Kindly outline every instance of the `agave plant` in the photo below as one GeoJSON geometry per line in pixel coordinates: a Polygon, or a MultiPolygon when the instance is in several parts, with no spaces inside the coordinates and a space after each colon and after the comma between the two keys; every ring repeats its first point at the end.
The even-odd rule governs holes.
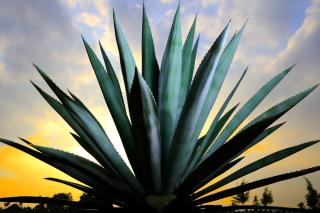
{"type": "Polygon", "coordinates": [[[318,142],[318,140],[308,142],[281,150],[250,163],[218,181],[214,181],[216,177],[226,172],[244,158],[241,154],[261,141],[281,127],[284,123],[274,124],[279,118],[303,99],[318,86],[313,86],[275,105],[251,121],[238,132],[239,127],[259,104],[290,71],[293,67],[286,69],[265,84],[234,114],[239,105],[228,107],[229,103],[247,72],[246,68],[218,111],[205,135],[200,137],[201,132],[211,110],[215,103],[244,30],[245,24],[227,41],[230,22],[226,26],[207,52],[193,76],[199,38],[195,39],[196,17],[183,45],[181,35],[181,23],[180,10],[178,5],[174,18],[160,68],[157,62],[152,35],[145,9],[143,9],[142,32],[142,75],[138,70],[126,39],[115,14],[113,15],[115,33],[119,54],[126,95],[121,92],[120,85],[110,60],[100,43],[100,47],[105,65],[104,67],[88,43],[83,39],[84,45],[101,90],[118,132],[130,163],[131,169],[124,161],[114,147],[103,128],[87,107],[73,94],[65,94],[36,64],[35,67],[59,100],[52,97],[32,82],[36,89],[49,104],[70,126],[74,131],[72,135],[76,141],[96,159],[97,163],[76,155],[56,149],[33,144],[25,139],[20,138],[26,145],[0,138],[1,142],[24,152],[58,169],[82,183],[76,183],[56,178],[45,178],[48,180],[58,182],[80,190],[95,197],[95,201],[90,203],[66,201],[43,197],[9,197],[0,199],[4,202],[24,202],[69,205],[101,211],[115,209],[121,210],[144,209],[161,212],[190,211],[201,211],[202,205],[246,191],[281,181],[318,171],[320,166],[266,178],[247,183],[240,186],[220,189],[229,183],[264,167],[283,159],[318,142]]]}

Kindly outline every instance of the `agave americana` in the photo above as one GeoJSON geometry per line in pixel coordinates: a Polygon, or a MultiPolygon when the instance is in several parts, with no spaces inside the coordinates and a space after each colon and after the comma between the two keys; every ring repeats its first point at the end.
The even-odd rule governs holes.
{"type": "Polygon", "coordinates": [[[104,62],[104,67],[88,43],[83,39],[84,45],[104,98],[117,129],[131,166],[131,170],[115,149],[103,128],[87,107],[73,94],[65,94],[36,64],[35,67],[59,100],[50,96],[33,82],[32,83],[41,95],[49,104],[70,126],[74,131],[72,135],[77,142],[95,158],[98,164],[77,155],[52,148],[36,145],[22,138],[26,145],[0,138],[1,142],[24,152],[58,169],[82,183],[80,184],[52,177],[46,179],[64,184],[82,191],[95,197],[95,201],[90,203],[66,201],[43,197],[32,197],[26,196],[1,198],[0,201],[40,203],[45,203],[76,206],[84,209],[111,210],[116,205],[118,210],[145,209],[149,211],[167,212],[184,211],[201,211],[203,204],[214,201],[256,188],[317,171],[319,166],[266,178],[215,192],[218,189],[233,181],[287,157],[318,142],[318,140],[307,142],[278,151],[241,168],[220,180],[212,182],[215,178],[229,170],[244,158],[241,154],[267,137],[281,127],[284,123],[274,124],[280,117],[297,104],[315,89],[317,84],[275,105],[254,119],[239,131],[239,127],[259,104],[290,71],[293,66],[281,72],[264,85],[235,113],[239,105],[229,107],[229,103],[247,72],[246,68],[221,106],[204,136],[199,136],[210,112],[215,103],[244,30],[245,24],[227,41],[229,22],[207,52],[193,76],[199,38],[195,38],[196,17],[183,44],[181,37],[181,23],[180,10],[178,5],[173,21],[161,65],[157,62],[152,35],[145,10],[143,7],[142,34],[142,75],[137,69],[135,62],[117,18],[114,13],[114,25],[116,40],[119,52],[125,95],[121,91],[119,82],[109,58],[101,45],[100,47],[104,62]]]}

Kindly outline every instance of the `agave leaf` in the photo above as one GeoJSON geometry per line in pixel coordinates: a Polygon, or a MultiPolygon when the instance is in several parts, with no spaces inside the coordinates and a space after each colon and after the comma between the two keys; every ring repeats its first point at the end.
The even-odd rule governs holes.
{"type": "Polygon", "coordinates": [[[35,203],[48,204],[63,205],[81,208],[97,209],[95,208],[100,207],[106,208],[106,205],[101,202],[98,206],[98,203],[92,203],[73,201],[65,200],[47,197],[24,196],[18,196],[16,197],[8,197],[0,198],[0,202],[8,202],[35,203]]]}
{"type": "MultiPolygon", "coordinates": [[[[126,194],[119,193],[118,189],[117,191],[116,191],[97,181],[79,169],[69,165],[64,162],[65,163],[62,163],[53,158],[52,158],[47,155],[29,148],[15,142],[0,138],[0,142],[1,142],[15,148],[28,154],[36,158],[61,171],[75,179],[89,186],[102,193],[106,193],[113,197],[115,199],[120,200],[126,202],[141,202],[139,197],[130,197],[126,196],[126,194]]],[[[30,142],[26,141],[25,140],[26,143],[31,144],[30,142]]]]}
{"type": "Polygon", "coordinates": [[[158,102],[158,88],[159,70],[159,66],[157,61],[155,52],[153,39],[146,11],[144,4],[143,5],[143,10],[142,31],[142,74],[146,82],[151,90],[156,102],[158,102]]]}
{"type": "Polygon", "coordinates": [[[247,184],[236,187],[221,191],[211,195],[206,196],[195,201],[194,202],[195,205],[199,205],[205,203],[217,200],[237,194],[257,188],[268,185],[278,182],[290,179],[301,176],[318,171],[320,170],[320,166],[315,166],[317,167],[313,167],[306,169],[297,171],[274,176],[255,181],[247,184]]]}
{"type": "Polygon", "coordinates": [[[217,129],[217,124],[225,110],[232,98],[240,84],[247,72],[248,68],[248,66],[244,71],[240,78],[230,93],[227,97],[223,104],[219,110],[212,123],[203,141],[203,142],[205,145],[203,150],[201,154],[202,154],[201,157],[202,157],[205,151],[209,148],[211,144],[215,139],[219,133],[223,126],[222,125],[220,129],[217,129]]]}
{"type": "MultiPolygon", "coordinates": [[[[137,163],[137,157],[132,135],[130,122],[127,116],[124,104],[122,99],[121,92],[120,88],[116,89],[118,86],[116,77],[111,78],[112,75],[109,76],[105,70],[97,57],[91,48],[83,38],[84,44],[92,66],[95,73],[106,102],[120,136],[121,140],[123,144],[129,160],[134,170],[139,170],[139,166],[137,163]]],[[[103,56],[106,62],[106,66],[109,73],[114,73],[113,69],[108,59],[104,53],[103,56]]]]}
{"type": "Polygon", "coordinates": [[[151,193],[159,194],[161,187],[161,148],[159,123],[158,112],[155,101],[149,88],[147,84],[141,75],[136,71],[131,92],[129,96],[129,107],[134,135],[141,166],[144,170],[138,178],[142,178],[143,182],[150,194],[151,193]]]}
{"type": "Polygon", "coordinates": [[[302,150],[319,142],[320,141],[311,141],[302,144],[284,149],[271,154],[252,163],[240,169],[219,181],[196,193],[195,193],[193,197],[197,198],[202,196],[227,184],[233,181],[251,173],[269,165],[281,160],[294,154],[302,150]]]}
{"type": "Polygon", "coordinates": [[[264,119],[258,122],[254,125],[239,133],[229,140],[230,141],[221,146],[216,152],[201,163],[186,179],[179,187],[177,191],[183,194],[195,185],[200,182],[203,178],[208,176],[212,172],[221,166],[227,163],[245,147],[246,147],[260,134],[270,125],[276,120],[284,114],[280,113],[273,116],[264,119]]]}
{"type": "MultiPolygon", "coordinates": [[[[196,191],[208,183],[215,178],[227,171],[240,162],[245,157],[241,157],[237,159],[221,166],[217,169],[214,171],[208,176],[202,180],[194,187],[193,187],[192,191],[196,191]]],[[[193,198],[193,195],[192,196],[193,198]]]]}
{"type": "Polygon", "coordinates": [[[231,120],[226,127],[221,133],[216,140],[208,150],[204,157],[204,159],[208,158],[211,155],[220,147],[223,145],[232,134],[239,126],[252,112],[261,102],[272,90],[275,86],[279,84],[282,79],[286,76],[293,67],[292,65],[291,67],[290,67],[279,74],[266,83],[263,87],[256,92],[254,96],[250,98],[231,120]]]}
{"type": "MultiPolygon", "coordinates": [[[[112,190],[117,191],[121,194],[131,194],[131,197],[135,195],[127,186],[127,185],[120,180],[106,174],[103,168],[97,164],[87,159],[70,153],[55,149],[31,144],[32,148],[33,147],[44,154],[45,154],[55,159],[60,162],[70,166],[79,170],[86,174],[91,178],[102,183],[112,190]]],[[[25,138],[21,140],[26,141],[25,138]]]]}
{"type": "Polygon", "coordinates": [[[98,149],[106,156],[111,164],[116,170],[119,174],[127,183],[131,187],[140,194],[144,194],[144,190],[141,185],[133,175],[123,160],[110,141],[104,130],[101,125],[92,114],[85,108],[77,103],[66,95],[40,68],[36,67],[39,72],[43,78],[49,86],[58,97],[64,106],[71,112],[70,114],[75,121],[83,128],[95,144],[98,149]]]}
{"type": "MultiPolygon", "coordinates": [[[[118,174],[109,161],[97,147],[87,134],[82,128],[72,117],[64,106],[58,101],[46,93],[40,88],[35,84],[31,82],[33,85],[41,95],[58,114],[62,117],[79,136],[75,138],[83,148],[87,151],[102,165],[109,171],[113,171],[113,176],[118,176],[118,174]]],[[[74,134],[71,135],[75,136],[74,134]]]]}
{"type": "Polygon", "coordinates": [[[40,152],[34,150],[22,145],[15,142],[0,138],[0,142],[1,142],[15,148],[28,154],[52,166],[67,174],[72,177],[81,182],[85,184],[101,190],[105,190],[105,187],[97,182],[88,177],[86,174],[82,173],[75,169],[66,165],[57,162],[50,158],[46,155],[40,152]]]}
{"type": "MultiPolygon", "coordinates": [[[[216,98],[218,95],[223,82],[231,64],[232,60],[234,56],[242,35],[246,25],[246,22],[245,22],[238,33],[235,34],[231,39],[222,53],[217,67],[216,70],[215,79],[212,83],[212,90],[210,90],[209,95],[210,98],[207,100],[203,110],[205,115],[206,114],[210,112],[215,102],[216,98]]],[[[194,80],[198,78],[198,75],[201,75],[202,70],[201,66],[205,66],[207,64],[205,63],[201,63],[196,73],[194,80]]],[[[195,125],[199,128],[202,129],[204,120],[208,117],[200,119],[198,123],[195,125]]],[[[206,61],[206,58],[204,58],[203,61],[206,61]]]]}
{"type": "MultiPolygon", "coordinates": [[[[203,106],[202,113],[205,115],[209,113],[213,105],[222,85],[222,83],[229,68],[234,55],[245,27],[245,23],[239,32],[232,37],[224,51],[223,51],[218,64],[216,71],[215,79],[212,83],[211,87],[215,89],[210,90],[209,93],[208,98],[203,106]]],[[[210,49],[206,56],[203,60],[199,67],[195,77],[194,80],[195,83],[199,75],[201,75],[203,67],[205,67],[207,63],[208,64],[210,53],[210,49]]],[[[208,116],[203,116],[201,119],[198,119],[199,122],[196,123],[197,130],[195,131],[197,132],[201,131],[202,127],[204,123],[208,116]]],[[[198,159],[205,151],[205,147],[202,147],[203,151],[198,153],[198,159]]],[[[198,161],[194,161],[192,167],[194,167],[195,163],[200,160],[196,160],[198,161]]]]}
{"type": "Polygon", "coordinates": [[[263,119],[266,117],[273,115],[281,111],[287,111],[294,107],[296,105],[312,92],[312,91],[316,89],[319,85],[317,84],[285,100],[275,105],[266,111],[250,122],[242,129],[245,129],[263,119]]]}
{"type": "Polygon", "coordinates": [[[168,161],[169,150],[171,149],[172,139],[177,122],[178,118],[177,114],[178,110],[179,97],[179,93],[181,77],[182,55],[181,27],[180,4],[176,11],[174,19],[172,25],[164,54],[162,59],[160,75],[159,82],[159,104],[160,126],[161,135],[162,153],[162,164],[163,168],[167,168],[167,164],[171,164],[173,162],[168,161]]]}
{"type": "MultiPolygon", "coordinates": [[[[119,98],[120,102],[120,106],[123,107],[124,112],[125,110],[125,106],[119,82],[114,70],[114,69],[105,51],[100,42],[99,41],[99,45],[101,53],[103,57],[107,73],[106,77],[110,77],[111,80],[114,86],[114,90],[117,94],[116,96],[119,98]]],[[[104,87],[104,90],[107,90],[107,85],[106,87],[103,81],[104,80],[101,80],[101,87],[104,87]]],[[[94,60],[98,60],[98,63],[100,63],[98,59],[95,57],[93,57],[94,60]]],[[[91,55],[94,56],[94,52],[92,51],[91,55]]],[[[106,94],[109,91],[105,91],[106,94]]],[[[90,46],[89,49],[91,49],[90,46]]],[[[110,84],[109,87],[111,87],[110,84]]],[[[98,70],[100,70],[99,68],[98,70]]],[[[104,78],[100,78],[102,79],[104,78]]],[[[107,97],[107,94],[106,95],[107,97]]]]}
{"type": "Polygon", "coordinates": [[[84,192],[88,194],[91,194],[97,196],[104,196],[102,195],[97,191],[96,191],[92,188],[87,186],[72,182],[61,179],[48,177],[49,178],[44,178],[44,179],[55,182],[61,183],[74,188],[84,192]]]}
{"type": "MultiPolygon", "coordinates": [[[[200,162],[201,158],[204,154],[206,150],[208,145],[203,142],[205,136],[204,136],[198,140],[195,148],[191,157],[187,172],[186,172],[185,176],[188,176],[194,169],[198,164],[200,162]]],[[[212,138],[214,139],[216,137],[230,117],[235,110],[239,104],[238,104],[232,108],[224,115],[221,118],[217,123],[215,126],[214,131],[211,133],[216,135],[212,138]]]]}
{"type": "MultiPolygon", "coordinates": [[[[252,121],[241,130],[241,131],[253,125],[257,122],[265,118],[273,116],[280,113],[284,114],[296,105],[301,101],[315,89],[318,85],[315,85],[279,103],[275,105],[268,110],[263,113],[252,121]]],[[[275,126],[268,129],[267,129],[258,136],[252,143],[248,144],[248,146],[244,148],[236,155],[232,159],[236,158],[238,156],[245,151],[259,142],[272,133],[284,124],[285,123],[281,123],[281,124],[275,126]]]]}
{"type": "Polygon", "coordinates": [[[135,68],[135,62],[132,54],[128,44],[125,37],[124,33],[116,16],[115,11],[113,11],[113,17],[115,33],[118,48],[119,52],[121,68],[125,84],[126,91],[127,95],[130,94],[131,89],[134,76],[135,68]]]}
{"type": "Polygon", "coordinates": [[[125,204],[113,198],[115,197],[112,197],[104,192],[100,192],[92,188],[76,183],[60,179],[56,178],[52,178],[50,177],[48,178],[44,178],[44,179],[55,182],[61,183],[79,190],[91,195],[94,195],[96,199],[103,200],[107,202],[112,204],[113,203],[117,205],[122,206],[125,204]]]}
{"type": "Polygon", "coordinates": [[[198,74],[194,80],[187,98],[186,101],[185,106],[182,111],[173,140],[172,146],[170,151],[168,169],[166,175],[168,178],[166,184],[168,192],[172,192],[175,188],[177,183],[182,177],[184,171],[191,156],[197,139],[200,133],[202,127],[209,113],[209,109],[208,111],[203,110],[206,106],[208,99],[211,99],[215,97],[209,96],[211,90],[215,90],[211,86],[213,82],[217,81],[216,73],[215,71],[225,42],[229,27],[229,23],[212,46],[199,67],[198,74]],[[199,122],[203,122],[200,125],[199,122]]]}
{"type": "MultiPolygon", "coordinates": [[[[188,33],[187,37],[183,46],[182,55],[182,61],[181,80],[179,96],[179,114],[181,112],[191,84],[193,73],[194,65],[193,56],[194,58],[193,51],[193,44],[195,32],[197,16],[196,16],[188,33]]],[[[196,42],[196,46],[195,46],[197,49],[198,42],[196,42]]]]}

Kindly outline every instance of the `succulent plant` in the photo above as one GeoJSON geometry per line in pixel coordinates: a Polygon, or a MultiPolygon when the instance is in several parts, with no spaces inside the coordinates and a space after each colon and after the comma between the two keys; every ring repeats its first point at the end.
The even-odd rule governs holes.
{"type": "Polygon", "coordinates": [[[247,72],[246,68],[215,116],[206,134],[200,138],[201,132],[212,108],[215,103],[244,30],[245,24],[227,41],[230,22],[226,26],[203,58],[193,77],[199,37],[195,40],[196,17],[183,44],[182,42],[180,9],[178,5],[173,21],[161,64],[157,62],[152,35],[145,9],[143,7],[142,34],[142,75],[138,70],[126,39],[115,14],[114,15],[114,29],[119,52],[125,94],[121,92],[120,85],[112,64],[102,46],[100,46],[105,66],[101,63],[88,43],[83,39],[84,45],[104,98],[117,129],[131,166],[132,170],[119,155],[103,128],[87,107],[73,94],[65,94],[36,64],[35,67],[59,100],[49,95],[34,83],[32,83],[41,95],[49,104],[70,126],[74,131],[72,135],[77,142],[96,159],[97,163],[65,151],[33,144],[28,140],[21,138],[26,145],[0,138],[1,142],[24,152],[58,169],[82,183],[76,183],[56,178],[45,178],[48,180],[58,182],[80,190],[95,197],[95,201],[89,203],[58,200],[53,198],[24,196],[1,198],[3,202],[17,202],[46,203],[76,206],[86,209],[108,210],[115,209],[121,210],[144,209],[161,212],[174,212],[179,210],[192,211],[201,211],[203,204],[231,196],[249,190],[317,171],[319,166],[266,178],[216,192],[214,191],[229,183],[255,171],[285,158],[318,142],[318,140],[308,142],[281,150],[260,159],[234,172],[218,181],[212,182],[215,178],[229,170],[244,158],[241,154],[267,137],[281,127],[284,123],[274,124],[279,118],[303,99],[318,86],[313,86],[275,105],[251,121],[238,132],[239,127],[260,103],[280,82],[292,70],[292,66],[278,74],[264,85],[234,114],[239,105],[229,107],[229,103],[247,72]]]}

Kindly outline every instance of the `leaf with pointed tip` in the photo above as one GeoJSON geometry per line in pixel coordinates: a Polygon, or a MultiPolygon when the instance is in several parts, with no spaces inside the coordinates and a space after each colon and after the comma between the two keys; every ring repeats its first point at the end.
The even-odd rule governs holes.
{"type": "MultiPolygon", "coordinates": [[[[208,176],[199,182],[199,183],[191,190],[196,191],[202,187],[207,184],[212,180],[220,175],[224,173],[240,162],[245,157],[241,157],[237,159],[221,166],[219,167],[208,176]]],[[[193,195],[192,196],[193,198],[193,195]]]]}
{"type": "Polygon", "coordinates": [[[236,135],[223,145],[212,155],[202,162],[186,179],[179,187],[177,190],[178,192],[183,194],[191,189],[195,185],[200,182],[203,178],[208,176],[212,172],[224,164],[226,164],[236,155],[242,150],[246,147],[260,134],[270,125],[285,113],[279,113],[275,115],[264,119],[258,122],[254,125],[236,135]]]}
{"type": "Polygon", "coordinates": [[[121,68],[125,85],[127,97],[130,93],[134,76],[135,68],[135,62],[127,41],[126,40],[124,33],[116,16],[115,11],[113,11],[113,17],[115,34],[116,38],[120,59],[121,68]]]}
{"type": "Polygon", "coordinates": [[[180,8],[180,4],[176,11],[174,19],[172,25],[164,54],[162,59],[159,83],[159,104],[160,126],[161,135],[162,153],[162,164],[163,168],[166,168],[168,163],[169,164],[173,163],[168,160],[169,152],[171,148],[172,140],[174,132],[175,131],[178,118],[177,114],[178,110],[179,94],[181,75],[182,57],[181,25],[180,8]]]}
{"type": "Polygon", "coordinates": [[[218,78],[215,71],[224,46],[229,27],[229,22],[228,24],[220,35],[216,40],[205,57],[199,68],[201,71],[194,80],[186,100],[185,106],[183,109],[174,135],[169,157],[169,163],[166,175],[168,176],[166,184],[168,192],[172,192],[175,188],[176,184],[183,178],[183,173],[186,168],[191,156],[198,137],[203,126],[210,111],[205,110],[208,99],[213,103],[214,96],[209,96],[210,90],[215,90],[215,87],[210,87],[218,78]]]}
{"type": "MultiPolygon", "coordinates": [[[[104,155],[96,146],[94,143],[87,134],[82,128],[73,118],[70,114],[70,111],[69,111],[58,101],[46,93],[40,88],[35,84],[31,82],[33,85],[41,95],[56,112],[64,119],[75,132],[79,135],[75,138],[83,148],[87,151],[102,165],[109,171],[113,171],[113,176],[118,176],[117,172],[116,171],[110,163],[108,159],[104,155]]],[[[73,133],[71,135],[75,136],[73,133]]]]}
{"type": "MultiPolygon", "coordinates": [[[[208,144],[203,143],[205,136],[204,136],[198,140],[196,146],[190,159],[190,163],[188,163],[188,168],[186,174],[185,172],[185,177],[189,175],[196,167],[200,161],[205,152],[208,147],[208,144]]],[[[221,118],[217,123],[215,126],[214,131],[211,132],[211,134],[216,134],[214,135],[213,136],[213,140],[219,133],[228,120],[239,104],[238,104],[232,108],[224,115],[221,118]]]]}
{"type": "Polygon", "coordinates": [[[43,153],[57,160],[58,161],[75,168],[82,172],[86,174],[91,178],[102,183],[112,190],[116,191],[120,194],[130,194],[134,196],[134,193],[127,187],[125,183],[120,180],[108,175],[107,174],[102,167],[95,163],[87,159],[64,151],[46,147],[31,144],[31,146],[43,153]]]}
{"type": "Polygon", "coordinates": [[[161,187],[161,149],[160,134],[158,112],[155,101],[153,97],[150,89],[145,81],[141,75],[136,71],[135,77],[133,83],[130,95],[129,96],[129,107],[134,135],[136,145],[141,167],[143,169],[141,174],[137,174],[137,177],[142,180],[148,192],[148,193],[152,193],[159,194],[161,187]]]}
{"type": "MultiPolygon", "coordinates": [[[[218,132],[217,129],[217,124],[225,110],[232,98],[240,84],[242,80],[246,74],[248,67],[244,70],[244,71],[240,78],[230,93],[227,97],[223,104],[219,110],[212,123],[203,141],[203,142],[206,146],[205,145],[205,149],[206,151],[219,133],[221,129],[220,128],[218,132]]],[[[202,155],[204,154],[203,152],[202,155]]]]}
{"type": "Polygon", "coordinates": [[[271,154],[252,163],[240,169],[219,181],[196,193],[195,193],[193,197],[196,198],[200,197],[227,184],[233,181],[251,173],[269,165],[281,160],[294,154],[302,150],[319,142],[320,141],[311,141],[302,144],[284,149],[271,154]]]}
{"type": "Polygon", "coordinates": [[[263,140],[267,137],[273,133],[286,123],[287,122],[282,122],[282,123],[272,126],[266,129],[255,138],[254,140],[241,150],[239,150],[238,154],[234,155],[231,159],[231,160],[234,159],[243,153],[247,150],[263,140]]]}
{"type": "MultiPolygon", "coordinates": [[[[196,15],[193,22],[183,46],[182,55],[182,61],[181,80],[179,96],[179,114],[181,112],[191,84],[191,82],[193,75],[194,64],[193,57],[193,44],[196,25],[197,16],[196,15]]],[[[196,46],[197,48],[198,41],[197,39],[196,46]]]]}
{"type": "Polygon", "coordinates": [[[99,195],[99,192],[97,192],[92,188],[87,186],[72,182],[57,178],[53,178],[49,177],[43,179],[47,180],[60,183],[64,184],[79,190],[88,194],[97,195],[99,195]]]}
{"type": "Polygon", "coordinates": [[[146,82],[151,90],[156,102],[158,103],[158,94],[159,74],[159,67],[156,56],[155,52],[153,39],[148,19],[145,8],[144,4],[143,6],[143,10],[142,31],[142,74],[146,82]]]}
{"type": "Polygon", "coordinates": [[[131,187],[140,194],[144,194],[144,189],[131,172],[128,167],[123,160],[110,141],[104,130],[101,125],[88,109],[78,104],[70,98],[51,80],[40,68],[36,67],[39,72],[44,79],[63,104],[71,113],[69,113],[71,116],[85,131],[95,144],[95,145],[100,151],[103,154],[107,157],[112,166],[118,173],[127,183],[131,187]]]}
{"type": "Polygon", "coordinates": [[[15,148],[28,154],[52,166],[67,174],[72,177],[81,182],[85,184],[93,187],[97,189],[98,190],[106,190],[106,188],[102,185],[88,177],[86,174],[82,173],[75,169],[64,164],[62,164],[51,159],[46,155],[22,145],[12,141],[1,138],[0,137],[0,142],[15,148]]]}
{"type": "Polygon", "coordinates": [[[206,196],[195,201],[194,202],[195,205],[199,205],[205,203],[217,200],[237,194],[257,188],[275,183],[286,180],[305,175],[311,173],[316,172],[320,170],[320,166],[315,166],[317,167],[313,167],[306,169],[297,171],[274,176],[267,178],[259,180],[236,187],[221,191],[211,195],[206,196]]]}
{"type": "Polygon", "coordinates": [[[72,187],[79,190],[91,195],[95,196],[96,199],[100,199],[106,201],[110,203],[113,203],[122,207],[123,203],[118,201],[113,198],[115,197],[110,197],[110,195],[98,191],[92,188],[76,183],[64,180],[61,179],[48,177],[49,178],[44,178],[44,179],[55,182],[64,184],[68,186],[72,187]]]}
{"type": "Polygon", "coordinates": [[[279,84],[282,79],[286,76],[293,67],[292,65],[291,67],[290,67],[279,74],[266,83],[261,89],[256,92],[254,96],[249,99],[242,107],[232,119],[218,137],[212,145],[208,150],[204,157],[204,159],[208,158],[211,155],[220,147],[224,144],[227,140],[239,126],[252,112],[262,101],[273,89],[275,86],[279,84]]]}
{"type": "MultiPolygon", "coordinates": [[[[125,107],[121,90],[118,79],[116,75],[112,65],[105,51],[100,42],[99,43],[100,51],[101,51],[103,58],[105,64],[106,70],[108,74],[107,74],[110,78],[111,79],[114,86],[114,89],[117,94],[118,99],[119,98],[121,105],[124,109],[125,112],[125,107]]],[[[105,89],[107,89],[106,87],[105,89]]]]}
{"type": "Polygon", "coordinates": [[[250,122],[242,129],[245,129],[259,121],[267,117],[277,113],[281,111],[287,111],[294,107],[296,105],[312,92],[312,91],[316,89],[319,85],[317,84],[285,100],[275,105],[266,111],[250,122]]]}
{"type": "MultiPolygon", "coordinates": [[[[129,160],[134,170],[137,170],[139,167],[136,162],[136,151],[134,145],[130,122],[125,109],[122,98],[120,89],[118,86],[116,77],[112,78],[107,73],[103,67],[101,63],[87,42],[83,39],[84,44],[89,58],[92,66],[95,73],[106,102],[115,124],[129,160]]],[[[110,73],[114,72],[112,66],[108,63],[109,61],[106,55],[107,54],[103,54],[104,60],[105,58],[107,68],[110,73]]],[[[104,53],[103,48],[101,53],[104,53]]]]}

